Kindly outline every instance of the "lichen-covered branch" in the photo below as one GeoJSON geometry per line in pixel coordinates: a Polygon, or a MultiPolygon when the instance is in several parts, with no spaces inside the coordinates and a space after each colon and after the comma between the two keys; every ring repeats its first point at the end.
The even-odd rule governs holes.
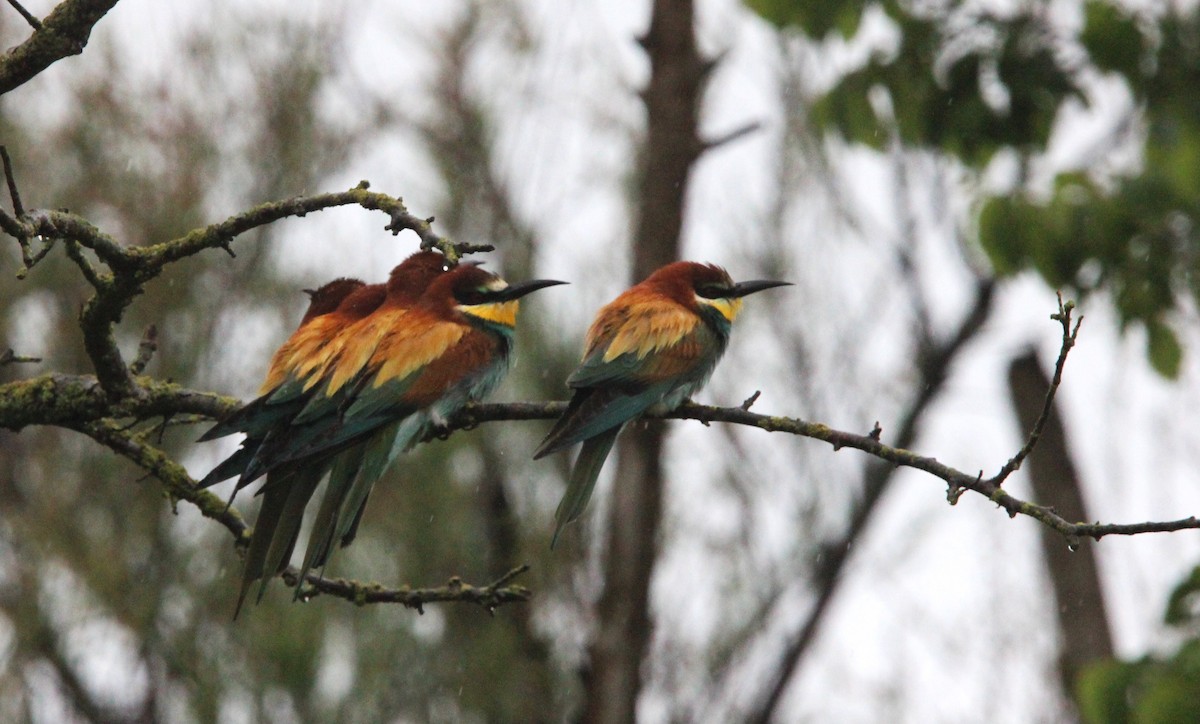
{"type": "MultiPolygon", "coordinates": [[[[529,569],[529,565],[522,565],[511,570],[490,584],[480,587],[463,582],[459,577],[453,577],[442,587],[413,589],[407,586],[389,589],[375,583],[364,584],[359,582],[342,579],[329,579],[310,573],[305,579],[305,587],[301,592],[301,597],[307,599],[320,594],[333,596],[354,602],[358,605],[385,603],[399,604],[423,613],[423,605],[436,602],[463,602],[477,604],[492,612],[502,604],[528,601],[531,595],[529,589],[519,585],[511,585],[511,581],[529,569]]],[[[293,567],[288,567],[281,575],[286,584],[293,587],[299,584],[299,571],[293,567]]]]}
{"type": "Polygon", "coordinates": [[[230,531],[239,545],[246,545],[249,541],[250,531],[238,512],[208,490],[198,488],[185,469],[160,449],[144,440],[141,435],[125,428],[112,419],[104,419],[73,427],[131,461],[136,465],[154,476],[160,482],[172,501],[183,500],[192,504],[205,516],[220,523],[230,531]]]}
{"type": "Polygon", "coordinates": [[[80,326],[85,347],[102,387],[112,399],[125,399],[141,393],[116,343],[114,328],[133,299],[141,293],[145,284],[159,275],[166,265],[208,249],[223,249],[233,255],[231,243],[238,235],[284,218],[302,216],[324,209],[356,204],[368,210],[379,210],[390,216],[385,228],[395,234],[410,228],[420,237],[422,249],[439,248],[453,262],[464,254],[490,250],[492,246],[458,243],[433,233],[429,219],[422,219],[410,213],[399,198],[371,191],[366,181],[347,191],[307,196],[261,204],[217,223],[194,230],[181,237],[145,247],[128,246],[89,223],[86,219],[65,211],[32,210],[23,212],[10,162],[5,162],[4,169],[14,207],[13,216],[0,210],[0,229],[16,239],[21,249],[24,275],[58,239],[63,241],[69,257],[96,291],[80,312],[80,326]],[[90,249],[109,271],[97,269],[79,247],[90,249]],[[45,245],[36,256],[30,250],[30,239],[42,239],[45,245]]]}
{"type": "Polygon", "coordinates": [[[215,419],[227,415],[239,406],[240,402],[234,398],[188,389],[179,385],[147,377],[133,378],[139,394],[114,401],[107,396],[95,376],[50,373],[35,378],[20,380],[0,385],[0,427],[16,431],[31,425],[47,425],[73,428],[107,418],[142,421],[165,416],[193,414],[215,419]]]}
{"type": "Polygon", "coordinates": [[[208,249],[220,248],[232,253],[230,244],[235,237],[248,231],[288,217],[303,217],[312,212],[343,206],[358,205],[365,209],[382,211],[391,218],[384,228],[395,235],[406,229],[414,231],[421,240],[421,248],[426,249],[437,248],[450,259],[455,261],[463,254],[491,250],[491,246],[460,243],[434,233],[430,226],[431,219],[422,219],[410,213],[400,198],[369,190],[369,183],[363,180],[355,188],[345,191],[307,196],[261,204],[218,223],[192,231],[182,237],[138,250],[148,266],[158,269],[166,264],[208,249]]]}
{"type": "Polygon", "coordinates": [[[106,13],[116,5],[118,0],[63,0],[43,21],[38,21],[25,11],[21,13],[34,29],[32,35],[22,43],[6,51],[0,58],[0,94],[7,93],[28,81],[58,60],[82,53],[88,42],[92,29],[106,13]]]}

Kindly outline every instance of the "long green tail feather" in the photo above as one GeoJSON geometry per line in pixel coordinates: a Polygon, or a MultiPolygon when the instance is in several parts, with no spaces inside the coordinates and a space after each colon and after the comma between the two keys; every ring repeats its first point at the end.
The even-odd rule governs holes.
{"type": "MultiPolygon", "coordinates": [[[[288,485],[285,499],[263,566],[263,574],[258,594],[258,602],[262,598],[269,580],[286,567],[291,549],[300,530],[305,509],[324,473],[324,466],[314,465],[298,471],[288,485]]],[[[296,587],[297,591],[301,588],[302,578],[296,587]]]]}
{"type": "Polygon", "coordinates": [[[397,422],[388,425],[372,437],[362,448],[362,465],[339,511],[336,526],[330,539],[344,539],[353,527],[358,512],[365,504],[376,481],[383,473],[391,459],[390,452],[397,435],[401,422],[397,422]]]}
{"type": "MultiPolygon", "coordinates": [[[[327,559],[329,551],[332,547],[337,523],[347,496],[360,470],[363,456],[363,446],[355,446],[337,455],[334,459],[324,497],[315,517],[300,574],[302,578],[313,568],[323,564],[327,559]]],[[[299,594],[299,586],[296,591],[297,599],[299,594]]]]}
{"type": "MultiPolygon", "coordinates": [[[[242,582],[234,615],[236,619],[244,602],[245,598],[252,583],[262,577],[268,553],[288,496],[288,485],[278,478],[273,478],[275,484],[270,486],[263,494],[263,501],[252,534],[245,560],[242,582]]],[[[273,476],[290,477],[292,472],[273,473],[273,476]]]]}
{"type": "Polygon", "coordinates": [[[619,425],[584,441],[571,473],[564,496],[557,509],[555,516],[557,523],[551,543],[553,549],[564,527],[569,523],[578,518],[586,506],[591,496],[597,479],[607,457],[623,425],[619,425]]]}
{"type": "Polygon", "coordinates": [[[366,509],[370,497],[363,499],[362,503],[359,507],[347,531],[340,539],[340,547],[344,548],[350,545],[357,536],[357,532],[366,509]]]}

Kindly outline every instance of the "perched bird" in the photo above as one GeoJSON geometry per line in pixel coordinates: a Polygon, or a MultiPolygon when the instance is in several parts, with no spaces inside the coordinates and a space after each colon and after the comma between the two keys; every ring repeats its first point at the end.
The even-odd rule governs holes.
{"type": "MultiPolygon", "coordinates": [[[[383,301],[383,285],[368,285],[357,279],[339,278],[313,290],[303,290],[310,296],[310,303],[297,329],[273,355],[258,399],[244,406],[206,432],[198,441],[207,441],[240,432],[249,432],[250,436],[236,453],[216,467],[198,482],[198,487],[205,488],[241,473],[274,420],[263,414],[270,404],[270,395],[282,382],[295,374],[297,364],[302,360],[306,345],[313,339],[321,336],[320,331],[340,322],[341,316],[353,309],[356,313],[364,307],[362,299],[374,300],[374,306],[361,312],[364,316],[383,301]],[[334,318],[322,319],[338,311],[334,318]],[[346,302],[353,295],[356,300],[346,302]],[[255,420],[251,427],[247,420],[255,420]]],[[[269,417],[287,416],[288,410],[273,408],[269,417]]],[[[231,503],[240,486],[229,499],[231,503]]],[[[293,405],[292,415],[299,410],[293,405]]]]}
{"type": "Polygon", "coordinates": [[[664,266],[602,308],[587,333],[582,362],[566,382],[575,391],[570,402],[534,455],[535,460],[582,442],[563,498],[557,510],[553,547],[566,524],[576,519],[586,506],[602,466],[624,424],[647,410],[666,413],[694,394],[706,383],[725,349],[733,321],[740,310],[743,296],[789,283],[778,281],[751,281],[734,283],[724,268],[691,262],[677,262],[664,266]]]}
{"type": "Polygon", "coordinates": [[[429,427],[454,413],[469,401],[483,397],[501,380],[509,366],[519,298],[532,291],[563,282],[538,280],[512,285],[473,264],[462,264],[427,281],[424,292],[414,296],[412,284],[399,284],[398,267],[388,285],[385,301],[372,313],[345,327],[325,347],[318,363],[297,365],[297,372],[266,397],[271,401],[284,390],[304,403],[282,423],[272,425],[243,469],[240,486],[267,472],[263,506],[251,541],[238,604],[239,609],[252,582],[284,568],[296,541],[303,513],[321,477],[332,468],[326,494],[316,515],[301,575],[326,561],[334,540],[349,543],[372,485],[397,454],[421,439],[429,427]]]}
{"type": "MultiPolygon", "coordinates": [[[[307,383],[310,377],[320,374],[336,357],[336,351],[363,328],[358,324],[388,302],[393,311],[416,301],[432,279],[446,270],[446,259],[437,252],[418,252],[393,269],[387,284],[358,285],[331,311],[325,311],[333,292],[329,284],[316,291],[305,322],[275,353],[259,397],[210,430],[200,439],[207,440],[241,431],[248,435],[241,448],[198,483],[203,487],[237,475],[242,476],[234,492],[252,481],[244,472],[254,464],[264,443],[288,431],[292,421],[315,393],[307,383]]],[[[272,473],[258,493],[264,497],[246,558],[244,581],[238,604],[239,611],[250,583],[269,571],[285,568],[297,538],[305,507],[327,466],[286,466],[272,473]]]]}
{"type": "Polygon", "coordinates": [[[362,280],[342,277],[327,283],[316,289],[306,289],[302,291],[310,297],[310,304],[299,324],[298,329],[303,326],[314,318],[334,311],[348,295],[366,285],[362,280]]]}
{"type": "Polygon", "coordinates": [[[432,426],[441,423],[469,402],[483,398],[501,381],[511,365],[514,330],[520,297],[536,290],[564,282],[540,279],[512,285],[475,265],[462,265],[433,281],[417,303],[407,312],[401,325],[394,325],[369,353],[347,347],[346,354],[362,366],[350,373],[336,363],[326,370],[327,381],[292,425],[294,434],[264,457],[265,467],[311,462],[336,456],[325,498],[317,513],[301,573],[325,563],[336,539],[349,544],[373,483],[397,455],[422,439],[432,426]]]}

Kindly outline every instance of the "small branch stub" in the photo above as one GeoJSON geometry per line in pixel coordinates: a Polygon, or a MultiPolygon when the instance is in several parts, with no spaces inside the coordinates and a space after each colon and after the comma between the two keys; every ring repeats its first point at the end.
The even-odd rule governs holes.
{"type": "Polygon", "coordinates": [[[15,355],[13,349],[9,348],[0,354],[0,367],[16,363],[37,363],[42,361],[41,358],[36,357],[15,355]]]}

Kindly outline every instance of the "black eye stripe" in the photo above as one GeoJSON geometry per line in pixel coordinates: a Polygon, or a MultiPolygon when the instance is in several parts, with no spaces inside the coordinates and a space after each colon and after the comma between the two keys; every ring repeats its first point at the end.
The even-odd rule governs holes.
{"type": "Polygon", "coordinates": [[[707,299],[716,299],[730,296],[732,289],[721,285],[713,284],[703,284],[696,288],[697,295],[707,299]]]}
{"type": "Polygon", "coordinates": [[[454,292],[456,299],[460,304],[469,305],[476,305],[484,303],[488,297],[484,289],[469,289],[454,292]]]}

